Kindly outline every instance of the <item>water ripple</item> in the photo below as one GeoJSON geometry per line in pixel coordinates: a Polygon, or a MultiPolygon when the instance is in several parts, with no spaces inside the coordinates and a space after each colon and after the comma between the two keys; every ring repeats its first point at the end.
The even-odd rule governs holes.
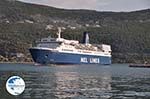
{"type": "Polygon", "coordinates": [[[2,67],[6,64],[2,64],[4,65],[0,65],[3,69],[0,69],[0,99],[17,99],[15,98],[22,99],[145,99],[145,98],[149,99],[150,97],[150,69],[136,69],[130,68],[126,65],[123,65],[115,64],[110,67],[100,66],[88,66],[84,65],[80,66],[63,66],[57,67],[59,66],[45,67],[36,67],[28,65],[28,66],[21,67],[21,63],[20,65],[12,65],[16,68],[11,69],[13,68],[11,66],[7,66],[8,64],[4,67],[2,67]],[[23,94],[17,97],[11,96],[5,89],[5,84],[6,80],[12,75],[17,75],[21,77],[25,80],[26,86],[26,88],[23,94]]]}

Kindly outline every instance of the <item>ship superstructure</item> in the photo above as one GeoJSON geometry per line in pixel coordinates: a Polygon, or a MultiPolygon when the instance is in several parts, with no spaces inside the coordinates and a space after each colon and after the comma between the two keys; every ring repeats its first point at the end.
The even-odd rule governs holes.
{"type": "Polygon", "coordinates": [[[99,45],[97,44],[93,45],[89,43],[89,38],[88,33],[85,32],[84,34],[83,41],[82,43],[78,43],[80,42],[76,40],[69,40],[62,38],[61,37],[61,30],[59,27],[59,30],[57,34],[59,36],[56,38],[52,38],[49,36],[48,38],[44,38],[39,41],[35,42],[37,43],[37,46],[29,49],[33,59],[36,63],[43,64],[111,64],[111,49],[110,45],[103,44],[99,45]]]}

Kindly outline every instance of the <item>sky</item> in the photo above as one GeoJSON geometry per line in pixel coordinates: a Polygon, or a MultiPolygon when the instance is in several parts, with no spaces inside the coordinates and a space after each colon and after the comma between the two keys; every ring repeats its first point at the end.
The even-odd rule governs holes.
{"type": "Polygon", "coordinates": [[[150,8],[150,0],[18,0],[20,1],[32,3],[43,5],[53,6],[54,7],[68,9],[85,9],[101,11],[107,11],[122,12],[120,11],[126,12],[138,10],[146,9],[150,8]]]}

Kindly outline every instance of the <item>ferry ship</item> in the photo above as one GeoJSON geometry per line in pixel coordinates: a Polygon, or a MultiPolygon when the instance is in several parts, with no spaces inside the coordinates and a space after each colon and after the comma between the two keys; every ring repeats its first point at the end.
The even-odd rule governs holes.
{"type": "Polygon", "coordinates": [[[78,43],[80,42],[76,40],[69,40],[62,38],[61,37],[61,30],[59,27],[59,30],[57,34],[58,36],[57,38],[53,38],[49,36],[48,38],[44,38],[35,42],[37,43],[35,47],[31,47],[29,50],[33,59],[35,63],[42,64],[100,64],[107,65],[111,64],[111,47],[110,45],[102,44],[90,44],[89,41],[89,36],[87,32],[84,32],[83,37],[83,41],[82,43],[78,43]]]}

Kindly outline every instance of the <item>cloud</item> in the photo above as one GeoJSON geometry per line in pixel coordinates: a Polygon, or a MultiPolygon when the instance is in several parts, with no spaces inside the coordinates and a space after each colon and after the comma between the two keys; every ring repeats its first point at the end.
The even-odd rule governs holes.
{"type": "Polygon", "coordinates": [[[56,6],[58,6],[62,8],[67,8],[65,7],[70,8],[77,9],[75,8],[86,9],[96,9],[97,5],[97,0],[54,0],[51,2],[49,2],[56,6]]]}
{"type": "Polygon", "coordinates": [[[29,2],[41,4],[46,5],[52,6],[60,8],[76,9],[97,9],[98,4],[97,6],[99,0],[21,0],[19,1],[29,2]]]}
{"type": "Polygon", "coordinates": [[[150,1],[148,0],[101,0],[107,2],[108,4],[103,6],[99,6],[98,10],[99,9],[101,11],[118,11],[116,12],[121,11],[132,11],[144,9],[150,8],[150,7],[147,2],[149,2],[150,4],[150,1]]]}
{"type": "Polygon", "coordinates": [[[143,9],[150,8],[150,0],[19,0],[22,1],[27,2],[40,4],[45,5],[52,6],[60,8],[71,9],[89,9],[101,11],[130,11],[143,9]]]}
{"type": "Polygon", "coordinates": [[[150,7],[150,0],[146,0],[146,4],[150,7]]]}

